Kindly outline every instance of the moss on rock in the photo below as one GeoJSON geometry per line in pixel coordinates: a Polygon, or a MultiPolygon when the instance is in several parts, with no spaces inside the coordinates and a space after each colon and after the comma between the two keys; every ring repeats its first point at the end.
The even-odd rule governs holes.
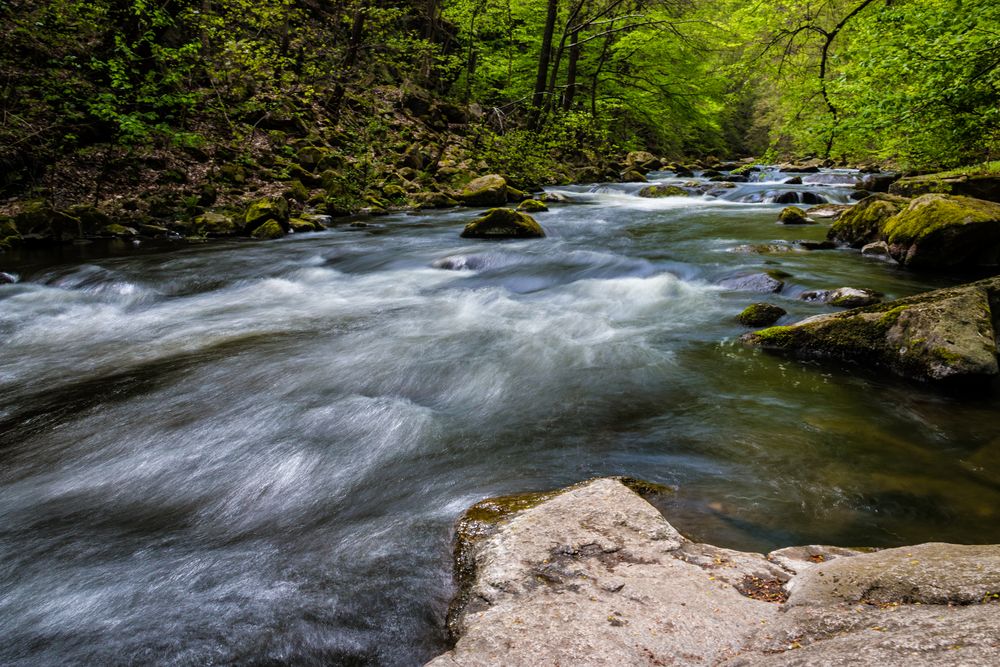
{"type": "Polygon", "coordinates": [[[737,316],[737,320],[743,325],[751,327],[769,326],[785,315],[787,311],[775,305],[767,303],[755,303],[748,306],[737,316]]]}
{"type": "Polygon", "coordinates": [[[193,222],[194,232],[200,235],[218,237],[236,235],[240,230],[239,226],[232,216],[217,212],[208,212],[194,218],[193,222]]]}
{"type": "Polygon", "coordinates": [[[939,269],[959,266],[965,268],[1000,264],[1000,204],[972,198],[939,194],[927,194],[914,199],[904,210],[885,222],[882,233],[889,245],[890,256],[908,268],[939,269]]]}
{"type": "Polygon", "coordinates": [[[470,181],[461,191],[457,198],[467,205],[472,206],[499,206],[507,203],[508,193],[507,182],[501,175],[491,174],[470,181]]]}
{"type": "Polygon", "coordinates": [[[791,206],[783,209],[779,214],[778,221],[782,224],[790,225],[809,224],[813,222],[806,214],[804,210],[795,206],[791,206]]]}
{"type": "Polygon", "coordinates": [[[651,185],[641,189],[638,194],[640,197],[649,198],[678,197],[686,197],[690,194],[681,187],[670,185],[651,185]]]}
{"type": "Polygon", "coordinates": [[[256,239],[264,240],[282,238],[285,234],[285,230],[277,221],[272,219],[265,222],[259,226],[252,232],[251,236],[256,239]]]}
{"type": "Polygon", "coordinates": [[[862,200],[840,216],[828,232],[829,239],[846,243],[853,247],[858,248],[880,239],[883,226],[887,220],[898,213],[908,202],[907,198],[884,194],[874,194],[862,200]]]}
{"type": "Polygon", "coordinates": [[[492,239],[515,238],[536,238],[545,236],[543,229],[530,215],[507,208],[494,208],[468,223],[460,235],[465,238],[481,238],[492,239]]]}
{"type": "Polygon", "coordinates": [[[768,350],[785,352],[801,358],[822,359],[887,368],[904,377],[933,382],[980,381],[998,375],[997,350],[994,335],[994,317],[991,305],[1000,299],[1000,277],[962,286],[935,291],[882,304],[858,308],[846,312],[812,317],[790,326],[773,327],[745,335],[740,339],[746,343],[768,350]]]}
{"type": "Polygon", "coordinates": [[[549,210],[548,206],[544,203],[536,199],[526,199],[519,204],[516,210],[528,213],[545,212],[549,210]]]}
{"type": "Polygon", "coordinates": [[[257,228],[270,221],[274,221],[280,226],[286,225],[289,218],[289,209],[287,201],[282,197],[261,199],[251,204],[247,209],[244,216],[243,233],[252,234],[257,228]]]}
{"type": "Polygon", "coordinates": [[[8,250],[18,245],[22,242],[22,237],[15,224],[13,219],[8,217],[2,217],[0,220],[0,250],[8,250]]]}

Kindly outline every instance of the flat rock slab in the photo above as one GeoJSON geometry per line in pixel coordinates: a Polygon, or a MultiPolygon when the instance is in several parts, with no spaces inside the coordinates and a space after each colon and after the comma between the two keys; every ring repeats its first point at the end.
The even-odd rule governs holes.
{"type": "Polygon", "coordinates": [[[493,665],[715,665],[1000,664],[1000,606],[989,602],[1000,572],[1000,546],[921,545],[872,553],[834,547],[815,546],[787,548],[767,556],[694,543],[680,535],[657,510],[617,479],[603,478],[534,498],[514,496],[517,509],[464,545],[462,558],[473,564],[455,611],[457,640],[453,649],[429,662],[434,667],[493,665]]]}

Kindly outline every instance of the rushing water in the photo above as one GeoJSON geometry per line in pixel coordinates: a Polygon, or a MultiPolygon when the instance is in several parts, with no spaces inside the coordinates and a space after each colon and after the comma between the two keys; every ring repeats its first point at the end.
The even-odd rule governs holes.
{"type": "Polygon", "coordinates": [[[1000,425],[993,396],[951,397],[875,372],[804,364],[746,350],[734,342],[743,329],[732,319],[745,305],[765,298],[789,310],[788,321],[829,309],[796,299],[806,288],[870,287],[895,297],[954,282],[950,277],[922,278],[849,250],[800,252],[796,239],[823,239],[827,226],[777,226],[773,191],[810,191],[832,201],[847,201],[850,173],[812,175],[802,186],[778,186],[782,174],[767,173],[774,182],[746,184],[717,198],[640,199],[633,185],[566,188],[575,202],[536,216],[549,234],[544,240],[492,243],[458,238],[469,211],[391,215],[360,229],[347,227],[265,243],[221,242],[164,252],[124,252],[101,259],[0,258],[0,270],[19,274],[20,282],[0,287],[0,663],[7,665],[419,664],[443,648],[443,618],[451,589],[450,529],[462,509],[485,496],[557,487],[597,475],[632,474],[676,489],[660,502],[669,519],[690,537],[731,547],[762,550],[797,543],[892,545],[925,540],[1000,542],[1000,425]],[[766,269],[789,273],[781,296],[726,290],[720,282],[766,269]],[[747,253],[741,245],[785,244],[790,252],[747,253]]]}

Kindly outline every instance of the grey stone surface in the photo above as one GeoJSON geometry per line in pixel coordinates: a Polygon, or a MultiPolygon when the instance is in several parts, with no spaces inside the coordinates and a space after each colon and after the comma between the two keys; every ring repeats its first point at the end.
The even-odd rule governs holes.
{"type": "Polygon", "coordinates": [[[431,661],[431,667],[597,665],[983,665],[1000,664],[1000,604],[991,601],[1000,587],[1000,547],[926,544],[874,552],[817,545],[782,549],[765,556],[691,542],[679,534],[655,509],[617,479],[598,479],[528,502],[469,547],[475,569],[458,612],[458,639],[453,649],[431,661]]]}

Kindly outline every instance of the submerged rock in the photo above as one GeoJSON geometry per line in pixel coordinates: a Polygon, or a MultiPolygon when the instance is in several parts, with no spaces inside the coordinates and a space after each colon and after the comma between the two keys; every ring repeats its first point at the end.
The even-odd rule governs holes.
{"type": "Polygon", "coordinates": [[[489,210],[483,215],[468,223],[460,235],[465,238],[482,238],[491,239],[514,238],[536,238],[546,236],[539,224],[530,215],[507,208],[495,208],[489,210]]]}
{"type": "Polygon", "coordinates": [[[467,205],[472,206],[499,206],[507,203],[508,189],[507,182],[501,175],[491,174],[471,180],[462,190],[457,198],[467,205]]]}
{"type": "Polygon", "coordinates": [[[771,325],[787,313],[783,308],[767,303],[755,303],[748,306],[737,316],[737,320],[742,324],[749,327],[763,327],[771,325]]]}
{"type": "Polygon", "coordinates": [[[993,304],[1000,302],[1000,278],[992,278],[958,287],[938,290],[877,305],[868,306],[840,313],[812,317],[793,325],[775,327],[744,335],[742,339],[746,344],[803,358],[824,359],[887,368],[903,377],[932,382],[960,382],[979,381],[996,376],[998,371],[993,304]]]}
{"type": "Polygon", "coordinates": [[[927,194],[915,199],[903,210],[885,222],[882,233],[889,246],[890,255],[900,263],[909,268],[934,269],[957,267],[995,266],[1000,263],[1000,204],[966,197],[937,194],[927,194]]]}
{"type": "Polygon", "coordinates": [[[654,198],[673,197],[677,196],[686,197],[690,194],[681,187],[670,185],[651,185],[640,189],[638,196],[646,198],[654,198]]]}
{"type": "Polygon", "coordinates": [[[476,504],[458,522],[455,544],[455,571],[460,590],[448,615],[455,647],[429,663],[433,667],[504,665],[721,665],[794,664],[852,665],[857,664],[995,664],[1000,658],[1000,615],[989,601],[1000,586],[1000,546],[928,544],[869,553],[837,547],[814,546],[786,548],[765,556],[695,543],[684,537],[654,508],[618,479],[602,478],[557,491],[492,499],[476,504]]]}

